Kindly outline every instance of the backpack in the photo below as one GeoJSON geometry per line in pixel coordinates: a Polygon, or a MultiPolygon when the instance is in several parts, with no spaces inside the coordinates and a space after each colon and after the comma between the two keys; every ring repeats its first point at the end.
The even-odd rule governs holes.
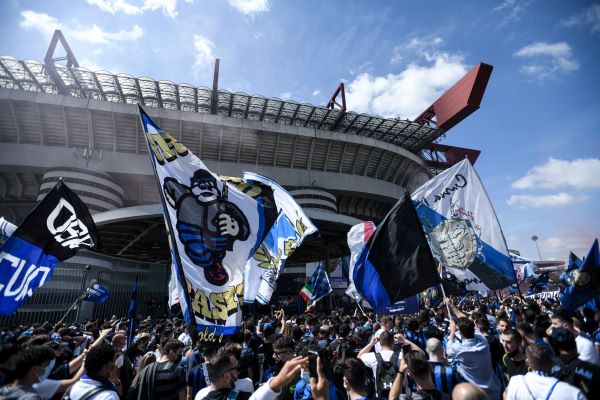
{"type": "Polygon", "coordinates": [[[338,345],[336,350],[338,354],[338,359],[333,369],[333,373],[337,375],[343,374],[342,373],[343,366],[347,356],[347,352],[351,351],[350,350],[350,347],[348,342],[344,340],[338,345]]]}
{"type": "MultiPolygon", "coordinates": [[[[109,390],[114,391],[114,388],[102,385],[97,387],[92,388],[86,392],[80,397],[79,396],[79,400],[87,400],[91,398],[98,393],[103,391],[107,391],[109,390]]],[[[72,399],[71,395],[71,391],[73,387],[73,385],[71,385],[62,396],[61,400],[70,400],[72,399]]]]}
{"type": "Polygon", "coordinates": [[[374,353],[377,361],[376,376],[376,382],[377,396],[387,398],[394,382],[399,369],[398,362],[400,352],[394,352],[389,361],[384,361],[380,353],[374,353]]]}

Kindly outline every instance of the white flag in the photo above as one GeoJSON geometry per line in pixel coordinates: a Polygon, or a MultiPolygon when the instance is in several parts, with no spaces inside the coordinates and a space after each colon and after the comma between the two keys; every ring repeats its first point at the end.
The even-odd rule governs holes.
{"type": "Polygon", "coordinates": [[[458,280],[466,283],[469,290],[478,290],[482,292],[504,288],[516,282],[515,275],[504,237],[492,205],[478,176],[467,158],[424,184],[411,195],[426,233],[434,255],[458,280]]]}

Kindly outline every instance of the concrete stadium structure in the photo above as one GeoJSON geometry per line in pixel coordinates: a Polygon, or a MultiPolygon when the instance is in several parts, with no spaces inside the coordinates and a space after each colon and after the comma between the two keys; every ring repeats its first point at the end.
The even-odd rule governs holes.
{"type": "Polygon", "coordinates": [[[132,283],[138,275],[145,312],[159,312],[166,297],[169,255],[159,196],[135,104],[141,104],[155,121],[202,159],[214,173],[238,177],[245,171],[253,171],[273,178],[288,188],[320,230],[310,237],[289,262],[291,272],[302,272],[304,263],[348,255],[345,236],[350,226],[366,218],[378,222],[401,195],[423,183],[435,172],[466,156],[475,160],[479,152],[435,143],[448,130],[478,108],[492,67],[481,63],[414,121],[384,118],[346,111],[345,107],[335,108],[335,97],[327,107],[216,89],[216,80],[213,89],[106,72],[94,72],[78,67],[76,61],[64,67],[47,58],[45,64],[0,56],[0,214],[17,225],[61,177],[88,205],[100,230],[103,247],[100,254],[85,252],[57,268],[52,281],[38,291],[10,322],[52,319],[64,312],[81,291],[82,282],[94,278],[106,283],[113,294],[107,304],[96,308],[84,302],[78,318],[125,313],[132,283]],[[92,267],[89,273],[83,269],[86,264],[92,267]]]}

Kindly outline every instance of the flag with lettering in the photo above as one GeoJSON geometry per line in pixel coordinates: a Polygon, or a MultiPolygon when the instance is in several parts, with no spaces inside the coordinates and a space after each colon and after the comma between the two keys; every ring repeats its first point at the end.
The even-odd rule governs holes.
{"type": "Polygon", "coordinates": [[[411,196],[416,205],[418,214],[429,241],[433,253],[446,269],[467,285],[467,289],[485,292],[504,288],[516,282],[516,278],[503,233],[489,198],[481,181],[467,158],[444,171],[420,187],[411,196]]]}
{"type": "Polygon", "coordinates": [[[84,247],[94,249],[99,247],[99,236],[88,208],[74,192],[70,190],[61,179],[25,219],[23,222],[0,248],[0,315],[9,315],[16,311],[22,302],[31,297],[34,291],[51,279],[55,265],[75,255],[78,250],[84,247]]]}
{"type": "Polygon", "coordinates": [[[86,289],[85,294],[84,301],[89,301],[99,303],[104,303],[110,296],[110,292],[106,287],[94,280],[90,286],[86,289]]]}
{"type": "Polygon", "coordinates": [[[315,308],[318,301],[319,301],[327,295],[332,292],[332,290],[326,270],[324,262],[321,262],[309,280],[302,289],[299,294],[307,304],[306,312],[310,312],[315,308]]]}
{"type": "Polygon", "coordinates": [[[203,162],[186,147],[157,125],[140,107],[140,117],[157,179],[171,245],[182,309],[186,311],[186,321],[191,329],[203,334],[199,339],[218,338],[236,333],[240,330],[244,287],[243,282],[244,269],[247,261],[254,253],[275,221],[265,218],[265,204],[244,193],[209,170],[203,162]]]}

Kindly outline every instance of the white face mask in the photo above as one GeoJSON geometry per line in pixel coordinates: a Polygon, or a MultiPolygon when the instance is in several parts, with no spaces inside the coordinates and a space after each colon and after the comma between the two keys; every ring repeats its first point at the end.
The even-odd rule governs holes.
{"type": "Polygon", "coordinates": [[[120,369],[123,365],[124,364],[124,360],[123,355],[120,355],[115,361],[115,366],[120,369]]]}
{"type": "Polygon", "coordinates": [[[51,361],[45,369],[43,374],[40,376],[36,374],[40,383],[46,380],[52,371],[55,365],[55,359],[52,359],[51,361]]]}

